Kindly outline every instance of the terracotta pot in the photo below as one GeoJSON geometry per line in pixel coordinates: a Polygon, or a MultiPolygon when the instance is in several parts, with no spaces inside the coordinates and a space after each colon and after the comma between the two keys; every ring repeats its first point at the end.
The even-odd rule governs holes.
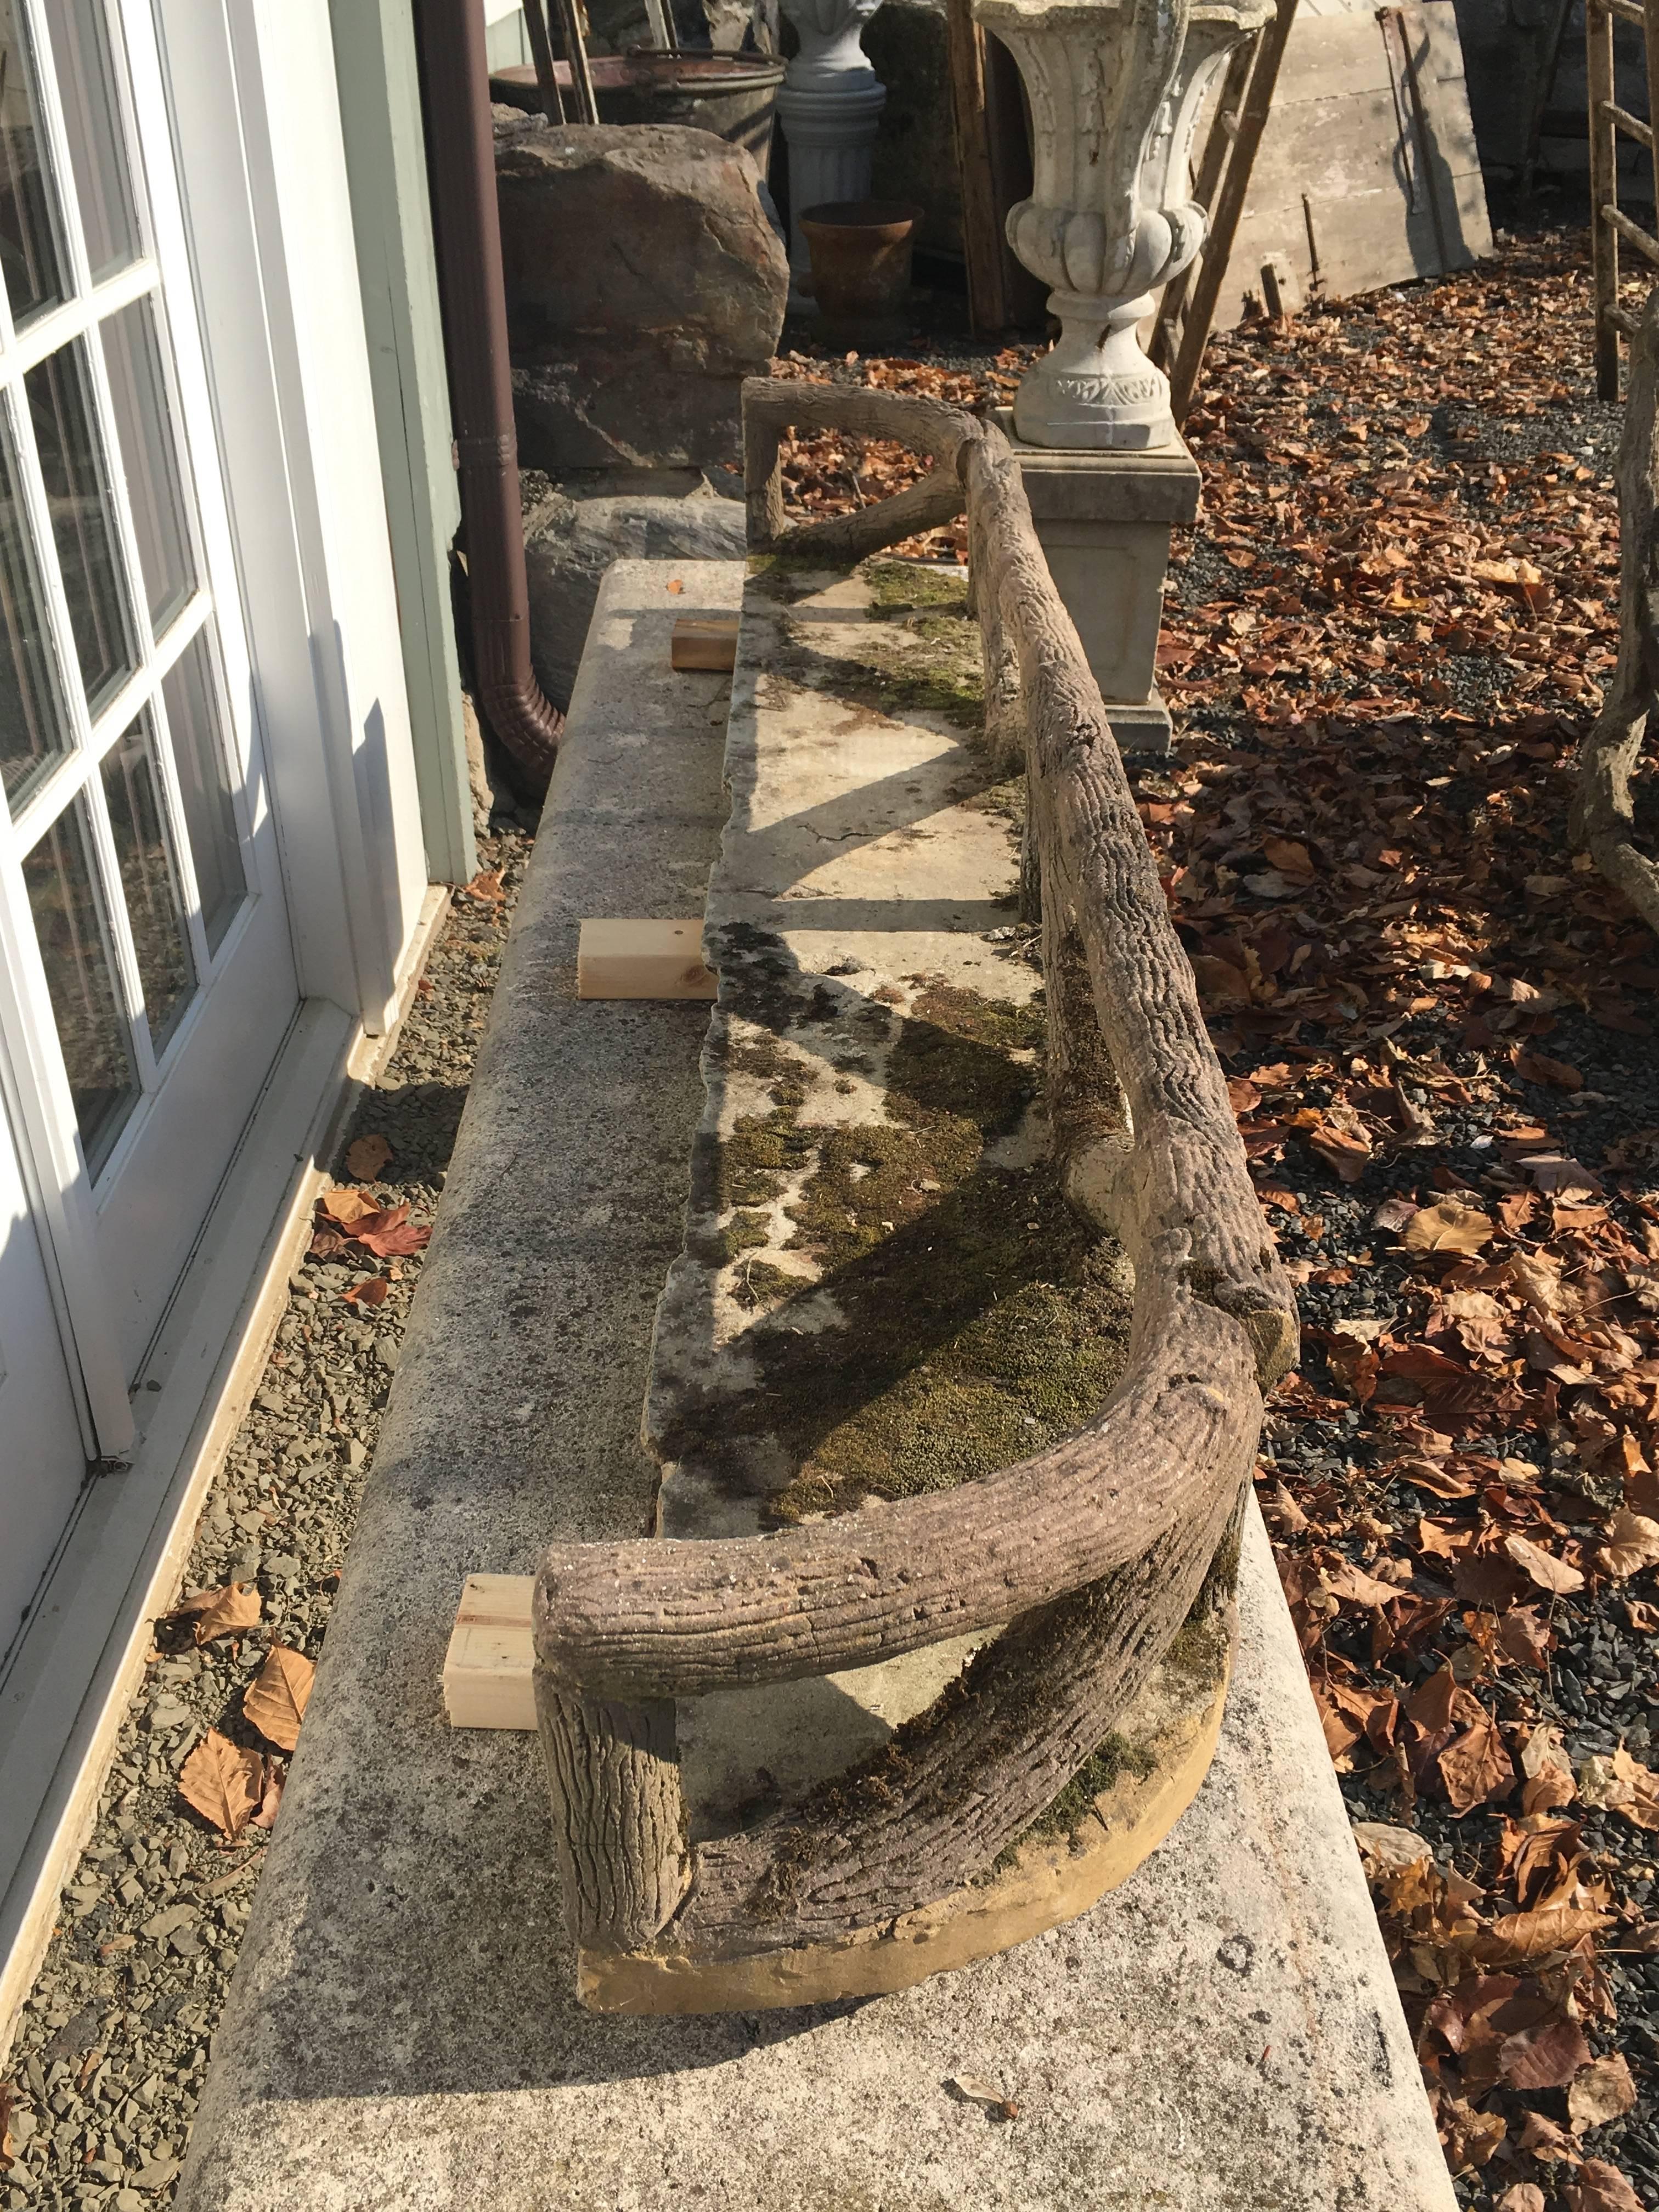
{"type": "Polygon", "coordinates": [[[813,291],[823,317],[824,336],[833,342],[870,343],[904,337],[910,290],[913,231],[923,211],[915,206],[898,202],[870,200],[824,204],[802,211],[799,221],[810,252],[813,291]]]}

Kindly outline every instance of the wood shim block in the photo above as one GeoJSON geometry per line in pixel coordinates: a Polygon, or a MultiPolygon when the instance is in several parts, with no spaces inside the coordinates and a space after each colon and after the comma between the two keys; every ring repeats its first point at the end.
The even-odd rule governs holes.
{"type": "Polygon", "coordinates": [[[447,1715],[452,1727],[533,1730],[537,1727],[532,1678],[534,1659],[532,1626],[534,1577],[473,1573],[466,1580],[447,1649],[443,1672],[443,1692],[447,1715]]]}
{"type": "Polygon", "coordinates": [[[738,631],[738,616],[702,618],[683,617],[673,624],[671,643],[671,667],[675,671],[712,671],[729,673],[734,669],[738,631]]]}
{"type": "Polygon", "coordinates": [[[580,926],[577,997],[583,999],[715,1000],[718,979],[704,964],[702,955],[702,921],[701,917],[678,920],[584,920],[580,926]]]}

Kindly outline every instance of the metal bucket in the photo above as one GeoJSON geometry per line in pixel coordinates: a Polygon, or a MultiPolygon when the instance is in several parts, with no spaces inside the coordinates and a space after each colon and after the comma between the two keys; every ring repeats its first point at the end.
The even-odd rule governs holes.
{"type": "Polygon", "coordinates": [[[906,203],[872,200],[824,204],[803,210],[798,219],[810,253],[814,295],[823,318],[822,334],[830,342],[863,345],[900,340],[907,334],[907,311],[910,297],[913,232],[924,210],[906,203]]]}
{"type": "MultiPolygon", "coordinates": [[[[602,125],[672,124],[702,129],[751,153],[764,177],[769,157],[776,93],[784,74],[784,62],[764,56],[715,52],[683,53],[638,48],[619,56],[592,56],[589,61],[602,125]]],[[[533,67],[516,64],[491,73],[491,98],[537,114],[542,111],[533,67]]],[[[561,58],[555,63],[555,76],[563,94],[570,94],[569,64],[561,58]]]]}

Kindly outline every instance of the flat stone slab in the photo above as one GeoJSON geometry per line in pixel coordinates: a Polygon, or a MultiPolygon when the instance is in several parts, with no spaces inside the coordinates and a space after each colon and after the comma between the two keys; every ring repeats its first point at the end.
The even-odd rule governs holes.
{"type": "Polygon", "coordinates": [[[721,678],[669,673],[673,619],[732,611],[742,584],[737,565],[623,563],[607,577],[314,1693],[241,1954],[177,2201],[191,2212],[445,2212],[488,2204],[507,2212],[658,2212],[691,2205],[778,2212],[1017,2212],[1084,2205],[1121,2212],[1452,2212],[1453,2197],[1263,1532],[1252,1515],[1241,1571],[1239,1657],[1215,1764],[1170,1841],[1101,1905],[1005,1955],[866,2002],[706,2018],[594,2018],[574,2005],[538,1747],[529,1735],[448,1730],[439,1690],[445,1643],[467,1571],[528,1573],[550,1540],[635,1533],[649,1523],[658,1470],[639,1438],[653,1310],[682,1236],[706,1007],[575,1000],[575,945],[581,918],[696,911],[720,830],[721,678]],[[1009,2122],[951,2086],[964,2076],[991,2082],[1019,2108],[1009,2122]]]}

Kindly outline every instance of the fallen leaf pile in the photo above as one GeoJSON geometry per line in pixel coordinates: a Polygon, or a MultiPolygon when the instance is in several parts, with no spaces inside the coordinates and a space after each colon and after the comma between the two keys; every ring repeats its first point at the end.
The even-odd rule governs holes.
{"type": "MultiPolygon", "coordinates": [[[[1194,967],[1265,1215],[1303,1304],[1304,1358],[1269,1408],[1259,1492],[1332,1754],[1342,1780],[1449,2160],[1468,2203],[1504,2212],[1621,2212],[1659,2203],[1653,2071],[1659,2055],[1659,1072],[1653,1044],[1659,946],[1601,878],[1574,863],[1567,826],[1575,753],[1613,666],[1617,633],[1616,411],[1593,402],[1587,240],[1575,233],[1509,240],[1481,270],[1217,337],[1187,433],[1204,474],[1205,515],[1175,551],[1158,664],[1178,735],[1170,759],[1133,778],[1173,916],[1194,967]]],[[[813,440],[785,455],[796,510],[828,513],[898,486],[902,464],[813,440]]],[[[898,388],[939,389],[925,364],[860,362],[832,371],[898,388]]],[[[967,385],[1001,389],[1015,355],[967,385]]]]}

